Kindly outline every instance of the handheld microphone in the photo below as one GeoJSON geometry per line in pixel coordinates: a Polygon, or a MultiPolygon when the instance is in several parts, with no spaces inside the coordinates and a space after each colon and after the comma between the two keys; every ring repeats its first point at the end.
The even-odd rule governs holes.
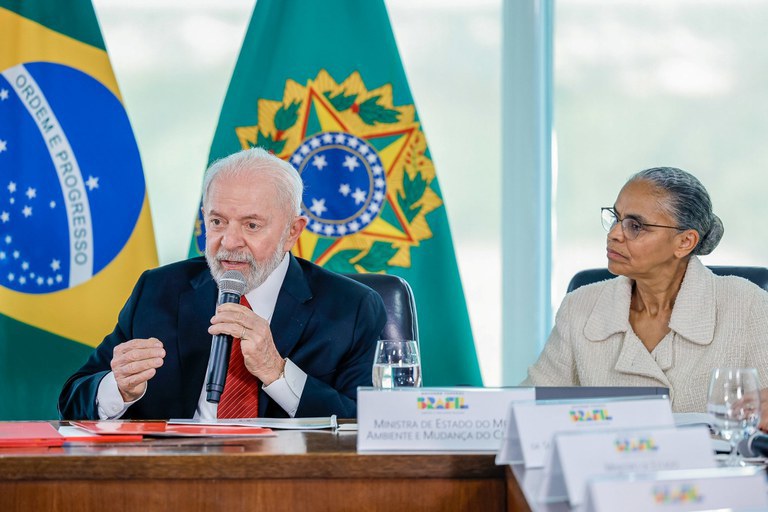
{"type": "Polygon", "coordinates": [[[738,446],[738,450],[741,455],[745,457],[768,457],[768,434],[760,432],[756,432],[747,438],[741,441],[738,446]]]}
{"type": "MultiPolygon", "coordinates": [[[[206,401],[213,403],[218,403],[224,389],[230,356],[233,337],[225,334],[213,335],[207,371],[206,390],[206,401]]],[[[246,286],[245,278],[241,272],[234,270],[230,270],[225,272],[219,281],[219,293],[217,305],[228,303],[239,303],[246,286]]]]}

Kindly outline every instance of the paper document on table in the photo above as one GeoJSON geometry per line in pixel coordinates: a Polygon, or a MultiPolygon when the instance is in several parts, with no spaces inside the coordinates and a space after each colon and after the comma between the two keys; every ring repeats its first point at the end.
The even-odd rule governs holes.
{"type": "Polygon", "coordinates": [[[679,427],[697,425],[711,426],[711,416],[707,413],[673,413],[673,417],[675,426],[679,427]]]}
{"type": "Polygon", "coordinates": [[[173,419],[169,420],[168,424],[191,424],[203,426],[207,425],[211,426],[216,425],[258,427],[274,429],[297,430],[307,430],[334,429],[338,428],[337,418],[335,414],[329,417],[287,418],[253,418],[231,419],[196,420],[192,419],[173,419]]]}

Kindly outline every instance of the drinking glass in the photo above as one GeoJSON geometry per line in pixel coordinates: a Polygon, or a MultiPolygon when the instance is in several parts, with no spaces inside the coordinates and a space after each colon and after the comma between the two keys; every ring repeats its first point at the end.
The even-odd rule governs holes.
{"type": "Polygon", "coordinates": [[[376,347],[372,376],[374,387],[388,389],[399,387],[421,387],[421,369],[419,352],[417,342],[412,340],[378,340],[376,347]]]}
{"type": "Polygon", "coordinates": [[[760,389],[757,372],[754,368],[717,368],[713,370],[708,394],[707,409],[716,433],[723,439],[729,442],[731,446],[731,453],[725,465],[732,466],[739,466],[743,464],[736,448],[740,441],[755,432],[760,418],[760,389]]]}

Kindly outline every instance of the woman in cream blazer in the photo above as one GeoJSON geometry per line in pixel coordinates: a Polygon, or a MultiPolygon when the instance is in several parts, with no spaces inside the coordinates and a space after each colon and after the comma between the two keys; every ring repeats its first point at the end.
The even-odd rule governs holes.
{"type": "Polygon", "coordinates": [[[713,213],[708,193],[697,179],[685,171],[673,168],[652,168],[636,174],[624,185],[613,208],[603,208],[603,223],[608,231],[607,244],[608,270],[620,277],[580,288],[566,296],[557,314],[555,326],[538,361],[530,368],[525,384],[552,386],[661,386],[670,388],[673,412],[704,412],[712,369],[718,367],[756,367],[763,388],[768,386],[768,293],[743,278],[715,276],[695,255],[710,254],[724,233],[722,223],[713,213]]]}

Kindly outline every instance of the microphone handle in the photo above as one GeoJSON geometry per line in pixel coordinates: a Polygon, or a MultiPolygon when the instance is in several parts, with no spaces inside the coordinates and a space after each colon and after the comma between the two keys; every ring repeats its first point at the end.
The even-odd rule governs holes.
{"type": "MultiPolygon", "coordinates": [[[[233,338],[229,335],[219,334],[213,336],[207,371],[206,388],[206,400],[211,403],[219,403],[225,385],[233,338]]],[[[217,302],[218,306],[225,303],[239,303],[241,298],[239,294],[226,292],[221,292],[217,302]]]]}
{"type": "Polygon", "coordinates": [[[222,392],[223,393],[229,362],[233,337],[228,335],[219,334],[213,336],[207,373],[206,396],[207,401],[213,403],[219,403],[222,392]]]}

